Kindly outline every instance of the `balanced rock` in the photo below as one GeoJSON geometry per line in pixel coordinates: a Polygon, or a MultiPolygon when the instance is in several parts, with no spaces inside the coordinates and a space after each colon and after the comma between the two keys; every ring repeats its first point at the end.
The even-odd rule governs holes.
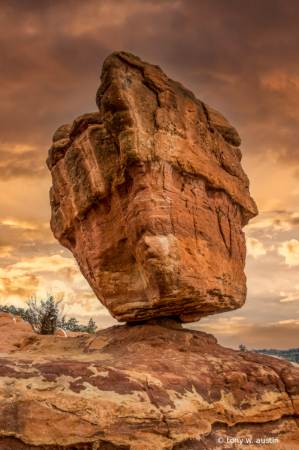
{"type": "MultiPolygon", "coordinates": [[[[299,367],[274,357],[247,352],[240,352],[221,347],[213,336],[200,332],[172,327],[170,321],[167,327],[156,324],[120,325],[88,335],[65,339],[53,336],[37,336],[30,342],[25,338],[15,350],[0,354],[0,450],[233,450],[266,450],[299,450],[299,367]]],[[[5,332],[0,327],[0,343],[5,332]]]]}
{"type": "Polygon", "coordinates": [[[180,83],[169,79],[161,69],[125,52],[115,52],[105,60],[102,72],[102,82],[97,94],[98,112],[83,114],[71,124],[61,126],[55,133],[47,162],[52,174],[53,184],[50,195],[52,211],[51,228],[59,242],[73,252],[82,272],[98,298],[118,321],[140,321],[162,316],[176,316],[184,323],[192,322],[208,315],[237,309],[243,305],[246,297],[245,256],[245,242],[242,228],[258,212],[249,192],[249,182],[241,166],[240,138],[237,132],[222,115],[198,99],[180,83]]]}

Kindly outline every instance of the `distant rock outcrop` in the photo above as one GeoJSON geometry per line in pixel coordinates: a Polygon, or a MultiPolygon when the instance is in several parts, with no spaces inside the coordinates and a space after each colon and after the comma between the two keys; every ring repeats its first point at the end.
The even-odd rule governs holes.
{"type": "MultiPolygon", "coordinates": [[[[33,331],[32,326],[28,323],[23,321],[20,316],[14,316],[9,313],[0,312],[0,331],[1,335],[0,340],[0,353],[13,353],[19,349],[23,350],[26,346],[30,344],[38,338],[38,334],[33,331]]],[[[74,337],[86,334],[81,332],[76,332],[64,331],[59,329],[54,333],[58,337],[74,337]]]]}
{"type": "Polygon", "coordinates": [[[52,174],[51,204],[52,210],[51,228],[58,241],[73,252],[83,274],[99,299],[117,320],[132,322],[163,316],[177,316],[184,323],[192,322],[208,315],[237,309],[243,305],[246,297],[246,279],[243,271],[245,262],[245,243],[242,228],[258,211],[249,193],[249,182],[241,166],[240,138],[237,132],[222,115],[199,100],[181,84],[168,78],[161,69],[125,52],[109,55],[103,66],[102,83],[97,94],[98,112],[83,114],[71,124],[61,126],[55,133],[47,162],[52,174]]]}

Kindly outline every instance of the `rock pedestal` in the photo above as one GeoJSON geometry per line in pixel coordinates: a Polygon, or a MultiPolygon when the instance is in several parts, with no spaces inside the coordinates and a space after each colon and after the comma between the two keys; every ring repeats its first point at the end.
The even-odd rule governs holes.
{"type": "Polygon", "coordinates": [[[47,162],[52,174],[51,205],[52,209],[51,228],[60,243],[72,251],[84,276],[101,302],[118,321],[139,321],[161,316],[177,316],[184,323],[192,322],[209,315],[237,309],[243,305],[246,297],[246,279],[244,274],[245,244],[242,228],[258,211],[249,193],[249,182],[241,167],[240,139],[237,132],[222,115],[199,100],[181,84],[168,78],[161,69],[127,53],[121,52],[110,55],[103,65],[102,82],[97,94],[99,112],[84,114],[71,124],[60,127],[55,134],[47,162]]]}
{"type": "MultiPolygon", "coordinates": [[[[247,450],[299,450],[299,370],[289,362],[268,356],[222,348],[213,336],[192,330],[180,329],[170,319],[152,324],[115,326],[90,335],[67,338],[48,336],[38,336],[29,343],[26,337],[19,347],[0,355],[0,439],[0,450],[239,450],[243,448],[247,450]]],[[[0,340],[4,337],[0,327],[0,340]]]]}

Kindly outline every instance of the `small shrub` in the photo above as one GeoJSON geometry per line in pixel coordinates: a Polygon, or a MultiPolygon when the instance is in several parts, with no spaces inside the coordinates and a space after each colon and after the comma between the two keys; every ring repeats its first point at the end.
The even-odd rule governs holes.
{"type": "Polygon", "coordinates": [[[95,334],[97,329],[97,325],[96,324],[93,320],[92,317],[89,321],[88,325],[87,325],[85,333],[86,332],[91,334],[95,334]]]}
{"type": "Polygon", "coordinates": [[[81,325],[79,325],[79,323],[77,319],[73,317],[72,317],[66,322],[65,322],[63,326],[60,327],[66,330],[74,332],[82,332],[84,328],[86,328],[85,326],[81,325]]]}
{"type": "Polygon", "coordinates": [[[64,308],[61,304],[64,298],[63,294],[57,301],[54,294],[47,293],[47,300],[41,300],[39,305],[35,294],[31,297],[29,297],[27,303],[28,307],[27,309],[21,308],[17,308],[13,305],[9,306],[0,306],[0,312],[4,312],[12,314],[14,316],[21,316],[23,321],[29,323],[32,327],[35,333],[45,335],[54,335],[55,331],[60,328],[65,331],[82,332],[94,334],[97,330],[97,326],[91,317],[89,321],[88,326],[80,325],[77,319],[73,317],[66,321],[66,314],[64,314],[64,308]]]}
{"type": "Polygon", "coordinates": [[[61,322],[65,319],[65,315],[62,319],[63,309],[60,310],[59,307],[63,299],[63,295],[59,300],[55,300],[55,296],[49,292],[47,295],[48,298],[45,301],[41,300],[40,305],[37,305],[37,300],[35,295],[29,298],[27,302],[28,307],[27,311],[28,321],[31,325],[35,332],[39,334],[46,335],[53,335],[61,322]]]}
{"type": "Polygon", "coordinates": [[[81,325],[79,323],[77,319],[73,317],[66,322],[60,327],[64,329],[65,330],[75,332],[83,332],[93,334],[97,331],[97,326],[91,317],[88,324],[87,326],[81,325]]]}

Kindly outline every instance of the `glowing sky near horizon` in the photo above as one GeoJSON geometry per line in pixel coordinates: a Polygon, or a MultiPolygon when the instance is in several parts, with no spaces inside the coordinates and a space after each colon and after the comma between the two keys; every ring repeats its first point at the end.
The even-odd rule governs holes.
{"type": "Polygon", "coordinates": [[[247,248],[246,273],[248,281],[248,295],[246,305],[238,311],[209,317],[192,326],[215,335],[221,344],[237,348],[241,343],[251,348],[290,348],[299,346],[299,147],[299,32],[297,20],[299,9],[298,0],[251,0],[247,2],[238,0],[84,0],[47,1],[27,0],[11,0],[0,6],[1,71],[0,76],[1,109],[0,116],[0,304],[23,306],[30,295],[44,297],[47,290],[57,293],[64,292],[69,315],[77,317],[84,324],[92,316],[101,327],[116,323],[95,297],[70,253],[56,242],[49,227],[50,211],[48,191],[51,185],[51,177],[45,163],[52,136],[60,124],[72,122],[78,115],[96,110],[95,94],[100,82],[101,67],[105,58],[115,50],[124,50],[139,56],[143,60],[160,65],[169,77],[179,81],[194,92],[197,97],[224,114],[237,129],[242,139],[243,167],[251,182],[251,193],[261,213],[245,229],[247,248]]]}

